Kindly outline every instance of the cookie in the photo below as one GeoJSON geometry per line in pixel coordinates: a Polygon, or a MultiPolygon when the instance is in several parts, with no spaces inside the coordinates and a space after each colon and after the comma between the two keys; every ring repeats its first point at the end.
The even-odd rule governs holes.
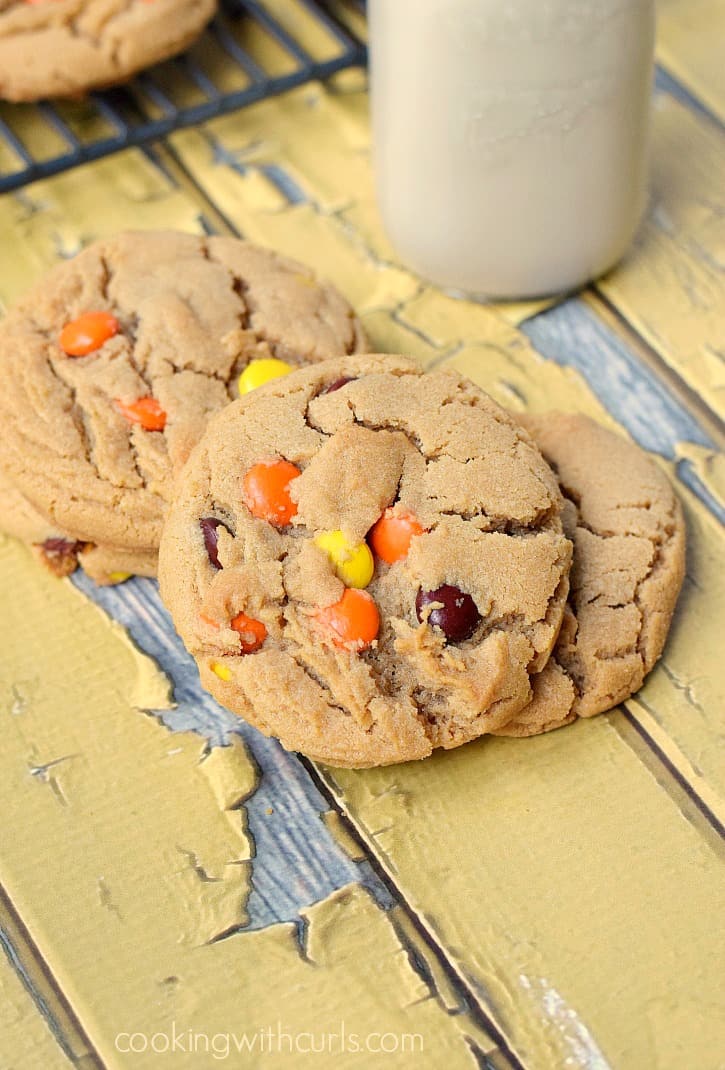
{"type": "Polygon", "coordinates": [[[497,734],[527,736],[557,728],[579,717],[590,717],[614,707],[636,692],[662,652],[685,572],[685,526],[681,508],[668,478],[647,454],[630,442],[581,415],[553,414],[520,418],[555,471],[565,500],[564,527],[574,545],[569,597],[559,638],[549,663],[534,683],[534,700],[497,734]]]}
{"type": "Polygon", "coordinates": [[[121,83],[140,70],[183,51],[197,38],[216,10],[216,0],[0,0],[0,97],[12,101],[31,101],[49,97],[78,97],[90,90],[121,83]]]}
{"type": "Polygon", "coordinates": [[[302,369],[234,403],[215,416],[185,469],[161,541],[159,571],[162,594],[182,638],[199,665],[203,684],[229,709],[289,747],[334,765],[360,767],[424,758],[436,747],[455,747],[507,723],[531,698],[530,678],[543,668],[558,633],[567,593],[572,544],[563,535],[560,513],[563,504],[556,480],[527,433],[479,388],[452,372],[426,372],[406,358],[375,355],[332,361],[302,369]]]}
{"type": "Polygon", "coordinates": [[[42,564],[60,578],[70,575],[78,567],[80,558],[90,576],[96,576],[106,583],[119,583],[133,575],[156,576],[158,552],[126,551],[120,548],[99,546],[64,537],[41,515],[0,470],[0,531],[28,543],[42,564]]]}
{"type": "MultiPolygon", "coordinates": [[[[57,266],[0,323],[1,422],[0,467],[7,481],[42,521],[52,537],[67,541],[93,578],[108,582],[111,572],[154,574],[163,517],[177,472],[204,430],[209,415],[239,395],[240,378],[244,388],[294,366],[366,348],[362,331],[350,307],[333,288],[314,279],[308,268],[246,242],[226,237],[202,237],[172,232],[129,232],[96,244],[57,266]]],[[[0,527],[12,531],[17,522],[0,497],[0,527]]]]}

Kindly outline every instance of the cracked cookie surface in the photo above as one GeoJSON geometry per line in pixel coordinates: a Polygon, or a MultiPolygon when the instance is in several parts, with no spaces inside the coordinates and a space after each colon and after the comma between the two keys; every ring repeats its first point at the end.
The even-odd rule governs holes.
{"type": "Polygon", "coordinates": [[[226,706],[287,746],[336,765],[367,766],[425,757],[436,747],[455,747],[508,722],[531,698],[530,678],[543,669],[558,632],[567,592],[572,546],[561,530],[562,501],[555,478],[526,431],[475,385],[451,372],[426,373],[406,358],[373,355],[319,363],[266,386],[215,415],[185,469],[162,536],[159,575],[162,593],[181,636],[198,663],[204,685],[226,706]],[[347,598],[363,608],[367,628],[371,599],[379,614],[378,635],[344,643],[329,622],[347,598]],[[248,477],[260,469],[287,477],[284,514],[279,501],[262,517],[248,477]],[[407,539],[377,538],[379,522],[407,523],[407,539]],[[474,606],[464,621],[459,614],[467,600],[474,606]],[[421,609],[420,592],[436,595],[421,609]],[[350,549],[349,555],[336,556],[340,544],[350,549]]]}
{"type": "MultiPolygon", "coordinates": [[[[238,239],[165,232],[129,232],[92,245],[72,259],[59,264],[9,312],[0,325],[0,369],[2,373],[0,463],[6,482],[48,526],[55,537],[78,543],[83,566],[101,581],[113,569],[153,574],[163,517],[176,474],[201,435],[210,415],[238,395],[237,378],[252,359],[277,358],[295,366],[366,348],[360,326],[345,299],[300,264],[238,239]],[[60,346],[64,327],[90,311],[110,316],[117,328],[96,348],[82,356],[71,356],[60,346]],[[134,413],[139,400],[152,401],[165,418],[147,429],[134,413]]],[[[12,532],[18,520],[2,509],[9,495],[0,495],[0,526],[12,532]]]]}
{"type": "Polygon", "coordinates": [[[498,734],[526,736],[560,727],[579,717],[589,717],[610,709],[637,692],[663,650],[685,571],[685,525],[680,504],[666,475],[642,449],[583,416],[551,413],[540,416],[518,416],[554,469],[565,499],[564,528],[574,545],[569,597],[561,632],[550,661],[534,683],[534,700],[498,734]]]}
{"type": "Polygon", "coordinates": [[[77,97],[92,89],[107,87],[124,81],[140,70],[183,51],[197,38],[216,10],[216,0],[40,0],[0,0],[0,97],[13,101],[30,101],[48,97],[77,97]]]}

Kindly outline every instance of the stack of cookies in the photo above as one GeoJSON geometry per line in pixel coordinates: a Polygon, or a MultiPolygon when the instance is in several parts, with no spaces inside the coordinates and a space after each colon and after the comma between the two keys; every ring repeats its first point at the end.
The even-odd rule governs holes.
{"type": "Polygon", "coordinates": [[[0,446],[0,526],[34,544],[43,560],[61,574],[80,564],[100,582],[118,582],[129,572],[153,575],[158,567],[162,595],[207,687],[224,705],[288,747],[335,765],[360,767],[426,757],[437,747],[452,748],[485,734],[526,737],[608,709],[636,691],[662,651],[684,572],[684,526],[677,498],[659,468],[636,447],[580,415],[511,416],[472,383],[451,372],[426,372],[406,357],[367,355],[361,327],[345,300],[299,265],[233,239],[157,233],[122,235],[63,263],[0,326],[0,360],[8,386],[0,401],[6,431],[0,446]]]}

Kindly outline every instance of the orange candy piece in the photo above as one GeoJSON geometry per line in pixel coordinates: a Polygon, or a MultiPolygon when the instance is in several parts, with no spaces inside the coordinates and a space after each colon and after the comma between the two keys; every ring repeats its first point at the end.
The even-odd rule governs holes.
{"type": "Polygon", "coordinates": [[[67,355],[77,357],[84,356],[98,349],[109,339],[119,332],[120,325],[115,316],[108,312],[102,311],[90,311],[83,314],[63,327],[59,336],[59,342],[61,347],[67,355]]]}
{"type": "Polygon", "coordinates": [[[297,505],[292,499],[289,492],[289,484],[301,474],[299,469],[289,461],[281,460],[269,462],[260,462],[248,470],[243,479],[243,501],[253,516],[279,527],[285,527],[297,513],[297,505]]]}
{"type": "Polygon", "coordinates": [[[314,617],[318,625],[326,631],[334,645],[340,648],[360,651],[366,649],[377,637],[380,625],[379,611],[373,599],[365,590],[346,588],[342,597],[337,603],[317,610],[314,617]]]}
{"type": "Polygon", "coordinates": [[[116,405],[120,412],[129,422],[138,424],[148,431],[164,431],[167,419],[167,415],[157,400],[147,395],[129,403],[125,403],[116,398],[116,405]]]}
{"type": "Polygon", "coordinates": [[[381,559],[389,564],[393,564],[407,556],[412,538],[424,533],[424,529],[413,513],[403,510],[397,511],[388,507],[372,528],[369,534],[369,542],[374,553],[381,559]]]}
{"type": "MultiPolygon", "coordinates": [[[[268,634],[266,627],[263,623],[240,612],[230,621],[230,627],[240,635],[241,652],[245,654],[254,652],[262,646],[268,634]]],[[[201,621],[215,630],[219,630],[220,624],[202,612],[199,615],[201,621]]]]}
{"type": "Polygon", "coordinates": [[[248,616],[243,613],[239,613],[231,620],[230,627],[240,635],[242,653],[246,654],[254,652],[262,646],[268,634],[265,626],[262,622],[248,616]]]}

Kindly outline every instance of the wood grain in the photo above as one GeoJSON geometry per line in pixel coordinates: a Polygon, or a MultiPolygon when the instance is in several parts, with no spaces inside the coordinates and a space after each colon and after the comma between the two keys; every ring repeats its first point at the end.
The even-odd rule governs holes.
{"type": "Polygon", "coordinates": [[[725,141],[720,130],[706,119],[696,115],[667,93],[655,97],[650,208],[631,253],[614,271],[597,282],[597,287],[659,356],[664,364],[722,418],[725,408],[725,354],[723,350],[723,324],[725,320],[725,282],[722,269],[725,262],[725,187],[721,178],[725,172],[725,141]]]}
{"type": "Polygon", "coordinates": [[[723,61],[723,42],[725,38],[725,5],[722,0],[658,0],[657,8],[658,22],[657,54],[660,62],[711,109],[714,114],[725,120],[725,65],[723,61]]]}
{"type": "Polygon", "coordinates": [[[680,1053],[701,1070],[717,1070],[725,1034],[714,996],[721,988],[716,952],[697,914],[709,915],[722,895],[721,870],[713,837],[703,837],[681,814],[616,730],[616,713],[514,746],[507,741],[481,741],[424,763],[364,772],[327,771],[323,777],[420,918],[447,951],[454,966],[487,997],[497,1021],[526,1066],[597,1065],[636,1070],[649,1066],[672,1070],[682,1066],[680,1053]],[[671,1008],[686,1006],[687,1016],[672,1017],[671,1008]]]}

